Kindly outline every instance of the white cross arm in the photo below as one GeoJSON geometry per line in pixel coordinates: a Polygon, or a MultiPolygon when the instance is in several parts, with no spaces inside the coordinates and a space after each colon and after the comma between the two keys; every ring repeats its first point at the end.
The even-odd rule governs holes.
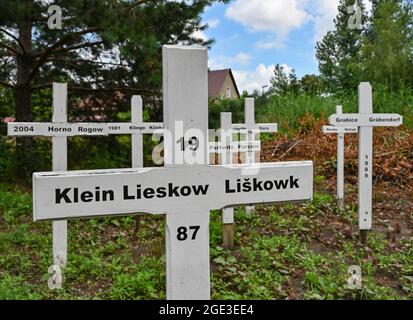
{"type": "Polygon", "coordinates": [[[278,124],[250,124],[252,125],[244,124],[232,124],[232,129],[234,132],[251,131],[253,130],[258,133],[273,133],[278,132],[278,124]]]}
{"type": "Polygon", "coordinates": [[[214,153],[218,153],[230,151],[235,153],[240,152],[249,152],[247,151],[257,152],[261,151],[261,141],[241,141],[237,142],[232,142],[231,144],[227,145],[226,144],[210,142],[209,145],[209,152],[214,153]]]}
{"type": "Polygon", "coordinates": [[[164,127],[163,123],[156,123],[147,122],[143,123],[108,123],[108,128],[109,134],[150,134],[156,132],[163,129],[164,127]]]}
{"type": "Polygon", "coordinates": [[[358,127],[343,127],[327,126],[323,126],[322,129],[323,133],[326,134],[341,134],[354,133],[358,133],[358,127]]]}
{"type": "Polygon", "coordinates": [[[403,124],[403,117],[398,114],[334,114],[329,117],[329,121],[330,125],[344,127],[354,126],[363,127],[381,127],[386,126],[395,127],[399,126],[403,124]]]}
{"type": "Polygon", "coordinates": [[[189,208],[200,210],[214,210],[235,205],[305,201],[312,199],[313,185],[313,161],[304,161],[300,162],[268,163],[250,165],[196,166],[160,168],[81,171],[33,173],[33,208],[34,220],[51,220],[131,214],[138,212],[153,214],[179,213],[189,208]]]}
{"type": "Polygon", "coordinates": [[[42,123],[12,122],[7,124],[8,132],[8,136],[45,136],[49,137],[70,136],[75,136],[82,135],[89,136],[108,135],[108,129],[107,124],[93,123],[42,123]]]}

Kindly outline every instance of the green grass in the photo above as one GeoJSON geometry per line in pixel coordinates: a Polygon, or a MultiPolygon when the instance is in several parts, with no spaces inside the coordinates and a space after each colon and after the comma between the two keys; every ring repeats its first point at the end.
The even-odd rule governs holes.
{"type": "MultiPolygon", "coordinates": [[[[304,117],[307,113],[311,114],[314,118],[326,118],[335,112],[335,105],[342,105],[345,113],[358,113],[358,100],[357,91],[354,94],[346,97],[324,97],[301,94],[297,96],[293,95],[277,96],[270,97],[257,104],[256,113],[256,118],[258,122],[277,122],[279,125],[280,132],[286,133],[290,133],[292,129],[303,129],[299,121],[300,118],[304,117]]],[[[404,116],[404,125],[409,128],[413,128],[413,89],[407,89],[392,93],[385,89],[377,86],[373,91],[373,109],[375,113],[398,113],[404,116]]]]}
{"type": "MultiPolygon", "coordinates": [[[[413,299],[413,242],[411,238],[401,242],[397,250],[390,250],[390,244],[382,233],[372,233],[369,238],[368,249],[359,245],[355,236],[347,238],[337,228],[331,245],[323,245],[321,240],[324,232],[336,223],[355,225],[357,220],[356,210],[349,206],[344,210],[338,210],[334,204],[334,198],[327,194],[315,193],[313,202],[300,205],[265,206],[257,208],[257,214],[248,216],[241,207],[235,212],[236,222],[235,251],[222,249],[221,212],[211,212],[211,280],[212,299],[413,299]],[[360,265],[363,275],[363,290],[347,290],[348,268],[352,265],[360,265]]],[[[64,272],[64,289],[52,291],[47,288],[47,270],[51,262],[51,227],[49,222],[31,223],[31,196],[17,187],[0,184],[0,299],[165,299],[164,217],[144,216],[141,221],[139,231],[135,232],[135,221],[133,217],[110,218],[73,221],[69,221],[69,252],[68,265],[64,272]]],[[[324,179],[318,177],[318,183],[323,183],[324,179]]]]}

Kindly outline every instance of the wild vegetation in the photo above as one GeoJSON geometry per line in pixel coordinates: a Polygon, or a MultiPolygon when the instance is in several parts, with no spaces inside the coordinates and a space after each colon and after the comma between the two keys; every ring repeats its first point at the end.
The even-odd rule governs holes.
{"type": "MultiPolygon", "coordinates": [[[[262,206],[250,217],[241,207],[236,210],[236,247],[233,251],[222,249],[221,213],[213,211],[210,226],[212,273],[212,298],[217,299],[413,299],[413,10],[411,0],[373,0],[372,14],[363,13],[363,29],[348,29],[348,8],[354,0],[341,0],[335,28],[318,43],[316,50],[320,74],[298,78],[294,71],[288,74],[278,64],[271,79],[272,87],[264,94],[254,92],[257,122],[278,122],[280,133],[260,136],[264,143],[260,161],[314,160],[315,166],[315,192],[313,202],[296,205],[262,206]],[[338,104],[343,105],[345,112],[357,112],[357,86],[360,81],[371,81],[374,92],[374,111],[378,113],[398,113],[404,115],[404,125],[400,129],[375,129],[374,227],[365,246],[359,243],[357,231],[357,137],[346,137],[346,208],[339,210],[335,202],[335,137],[321,134],[321,127],[338,104]],[[351,264],[362,267],[363,290],[351,290],[346,287],[351,264]]],[[[66,284],[62,290],[50,291],[46,283],[52,254],[51,223],[32,223],[31,174],[35,171],[49,171],[51,167],[51,144],[49,139],[7,139],[5,119],[14,118],[18,121],[51,121],[51,82],[67,82],[69,86],[69,119],[83,121],[130,121],[130,99],[132,94],[142,94],[145,102],[144,120],[161,121],[161,44],[196,43],[210,46],[214,43],[192,38],[193,30],[207,28],[201,22],[200,15],[205,7],[217,1],[106,1],[112,13],[108,16],[102,1],[59,1],[65,13],[72,13],[67,22],[70,27],[62,31],[46,29],[42,13],[46,10],[42,2],[30,0],[0,1],[0,299],[165,299],[164,217],[143,216],[139,226],[133,217],[94,219],[69,222],[69,262],[64,274],[66,284]],[[103,64],[99,58],[104,53],[113,55],[114,64],[103,64]],[[84,51],[91,55],[85,60],[84,51]]],[[[130,136],[110,136],[102,137],[70,138],[68,148],[69,170],[130,167],[130,136]]],[[[219,128],[219,112],[233,112],[233,122],[243,122],[243,99],[209,101],[209,128],[219,128]]],[[[152,166],[150,155],[154,143],[148,135],[145,139],[145,166],[152,166]]],[[[355,0],[359,7],[364,8],[362,0],[355,0]]]]}

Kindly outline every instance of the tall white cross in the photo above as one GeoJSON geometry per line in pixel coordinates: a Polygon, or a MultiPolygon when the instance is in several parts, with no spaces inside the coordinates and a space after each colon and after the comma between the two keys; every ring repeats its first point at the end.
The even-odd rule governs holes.
{"type": "Polygon", "coordinates": [[[359,227],[363,241],[365,243],[366,231],[372,229],[372,203],[373,151],[373,127],[382,127],[386,126],[395,127],[400,126],[403,122],[403,117],[398,114],[373,114],[373,107],[372,86],[368,82],[364,82],[359,85],[358,92],[359,114],[338,114],[330,116],[329,121],[332,126],[343,127],[354,126],[359,127],[359,170],[358,177],[359,181],[358,192],[359,214],[359,227]]]}
{"type": "MultiPolygon", "coordinates": [[[[255,117],[255,102],[254,98],[246,98],[244,104],[245,126],[239,125],[234,125],[233,128],[238,128],[242,136],[245,137],[240,140],[253,141],[260,141],[260,133],[274,133],[278,132],[278,125],[274,123],[263,124],[263,123],[256,124],[255,117]]],[[[254,150],[250,150],[244,154],[243,163],[254,163],[260,160],[260,150],[256,151],[254,150]]],[[[254,206],[246,206],[245,209],[247,214],[252,214],[256,208],[254,206]]]]}
{"type": "MultiPolygon", "coordinates": [[[[358,133],[358,127],[341,127],[327,126],[323,126],[323,134],[337,134],[337,203],[339,208],[344,209],[344,148],[344,142],[345,144],[344,138],[346,133],[358,133]]],[[[336,107],[336,114],[339,115],[343,113],[341,104],[336,107]]]]}
{"type": "MultiPolygon", "coordinates": [[[[142,115],[142,98],[139,96],[133,96],[132,101],[132,123],[67,123],[67,85],[62,83],[53,83],[53,115],[51,123],[42,123],[38,122],[28,123],[24,123],[14,122],[8,123],[8,136],[43,136],[52,138],[52,153],[53,171],[67,171],[67,137],[74,136],[93,136],[125,134],[131,134],[132,140],[132,167],[137,168],[143,167],[143,134],[154,132],[164,127],[162,123],[144,123],[142,115]]],[[[62,284],[58,279],[63,279],[60,275],[60,268],[65,267],[67,263],[67,220],[52,221],[53,249],[53,259],[52,276],[49,280],[49,286],[52,288],[60,288],[62,284]]]]}
{"type": "MultiPolygon", "coordinates": [[[[238,142],[241,145],[245,143],[246,148],[243,149],[239,148],[238,151],[244,153],[243,162],[246,163],[256,163],[256,156],[260,157],[261,143],[259,140],[259,136],[261,132],[270,133],[278,132],[278,127],[276,123],[262,124],[255,124],[255,106],[253,98],[245,98],[245,124],[232,124],[232,117],[231,113],[221,113],[221,141],[225,144],[233,144],[232,132],[236,132],[239,135],[245,135],[245,138],[238,142]]],[[[223,247],[231,250],[234,246],[234,208],[226,208],[222,210],[223,233],[223,247]]],[[[221,157],[221,164],[232,164],[234,159],[231,152],[227,152],[225,157],[221,157]]],[[[245,208],[247,214],[251,214],[255,209],[255,207],[248,205],[245,208]]]]}
{"type": "Polygon", "coordinates": [[[207,165],[208,149],[208,137],[207,48],[201,47],[163,46],[163,79],[165,140],[165,168],[128,169],[63,172],[35,173],[33,177],[33,208],[34,220],[52,220],[132,214],[136,212],[144,212],[150,214],[166,214],[167,299],[210,299],[209,227],[210,211],[237,205],[305,201],[312,199],[313,171],[313,163],[309,161],[266,164],[211,166],[207,165]]]}

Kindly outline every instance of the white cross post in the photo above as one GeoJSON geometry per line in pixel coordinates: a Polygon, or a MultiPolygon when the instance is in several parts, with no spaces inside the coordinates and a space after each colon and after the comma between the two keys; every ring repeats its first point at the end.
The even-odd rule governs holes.
{"type": "MultiPolygon", "coordinates": [[[[142,115],[142,98],[139,96],[133,96],[132,101],[132,123],[67,123],[67,84],[59,83],[53,83],[53,114],[52,123],[20,123],[16,122],[8,123],[8,136],[43,136],[52,137],[52,151],[53,171],[67,171],[67,136],[89,136],[125,134],[132,134],[132,167],[143,167],[143,133],[152,133],[163,128],[163,123],[144,123],[142,115]]],[[[61,288],[62,282],[61,268],[65,267],[67,263],[67,220],[52,221],[53,253],[53,266],[48,269],[52,275],[48,282],[51,289],[61,288]]]]}
{"type": "Polygon", "coordinates": [[[207,165],[208,149],[208,138],[207,47],[163,46],[163,68],[165,168],[150,168],[38,173],[33,174],[33,210],[34,220],[56,220],[102,216],[125,215],[141,212],[152,214],[166,214],[167,298],[175,300],[210,299],[209,224],[210,210],[216,210],[237,205],[307,201],[312,200],[313,182],[313,165],[312,161],[215,166],[207,165]]]}
{"type": "MultiPolygon", "coordinates": [[[[358,127],[341,127],[327,126],[323,126],[323,134],[337,134],[337,204],[340,209],[344,209],[344,142],[345,144],[344,138],[346,133],[358,133],[358,127]]],[[[339,115],[343,113],[341,104],[336,107],[336,114],[339,115]]]]}
{"type": "Polygon", "coordinates": [[[369,82],[364,82],[359,85],[358,91],[359,109],[359,114],[350,114],[332,115],[329,119],[329,123],[334,126],[340,127],[355,126],[359,127],[359,184],[358,188],[359,218],[359,225],[361,240],[364,244],[366,241],[367,231],[372,229],[372,203],[373,151],[373,127],[383,127],[387,126],[396,127],[402,125],[403,121],[403,117],[398,114],[373,114],[373,107],[372,87],[369,82]]]}
{"type": "MultiPolygon", "coordinates": [[[[274,133],[278,132],[278,126],[276,123],[266,124],[256,124],[255,119],[255,102],[254,98],[246,98],[244,104],[245,126],[247,133],[245,136],[245,141],[260,141],[260,133],[274,133]]],[[[260,150],[257,152],[253,150],[250,150],[244,154],[244,163],[255,163],[260,161],[260,150]]],[[[252,214],[255,210],[255,206],[246,206],[245,210],[248,215],[252,214]]]]}
{"type": "MultiPolygon", "coordinates": [[[[48,281],[50,288],[61,288],[63,279],[61,269],[67,265],[67,223],[66,219],[61,221],[52,221],[52,227],[53,263],[54,267],[51,276],[48,281]]],[[[53,83],[53,112],[52,121],[58,123],[67,123],[67,84],[53,83]]],[[[67,137],[61,136],[63,137],[52,137],[52,171],[67,171],[67,137]]]]}
{"type": "MultiPolygon", "coordinates": [[[[222,211],[223,235],[223,247],[226,249],[233,249],[234,245],[234,208],[224,208],[222,211]]],[[[221,143],[232,144],[232,130],[231,132],[232,124],[232,113],[220,113],[221,130],[220,141],[221,143]]],[[[221,155],[221,164],[233,164],[233,153],[228,150],[223,157],[221,155]]]]}

